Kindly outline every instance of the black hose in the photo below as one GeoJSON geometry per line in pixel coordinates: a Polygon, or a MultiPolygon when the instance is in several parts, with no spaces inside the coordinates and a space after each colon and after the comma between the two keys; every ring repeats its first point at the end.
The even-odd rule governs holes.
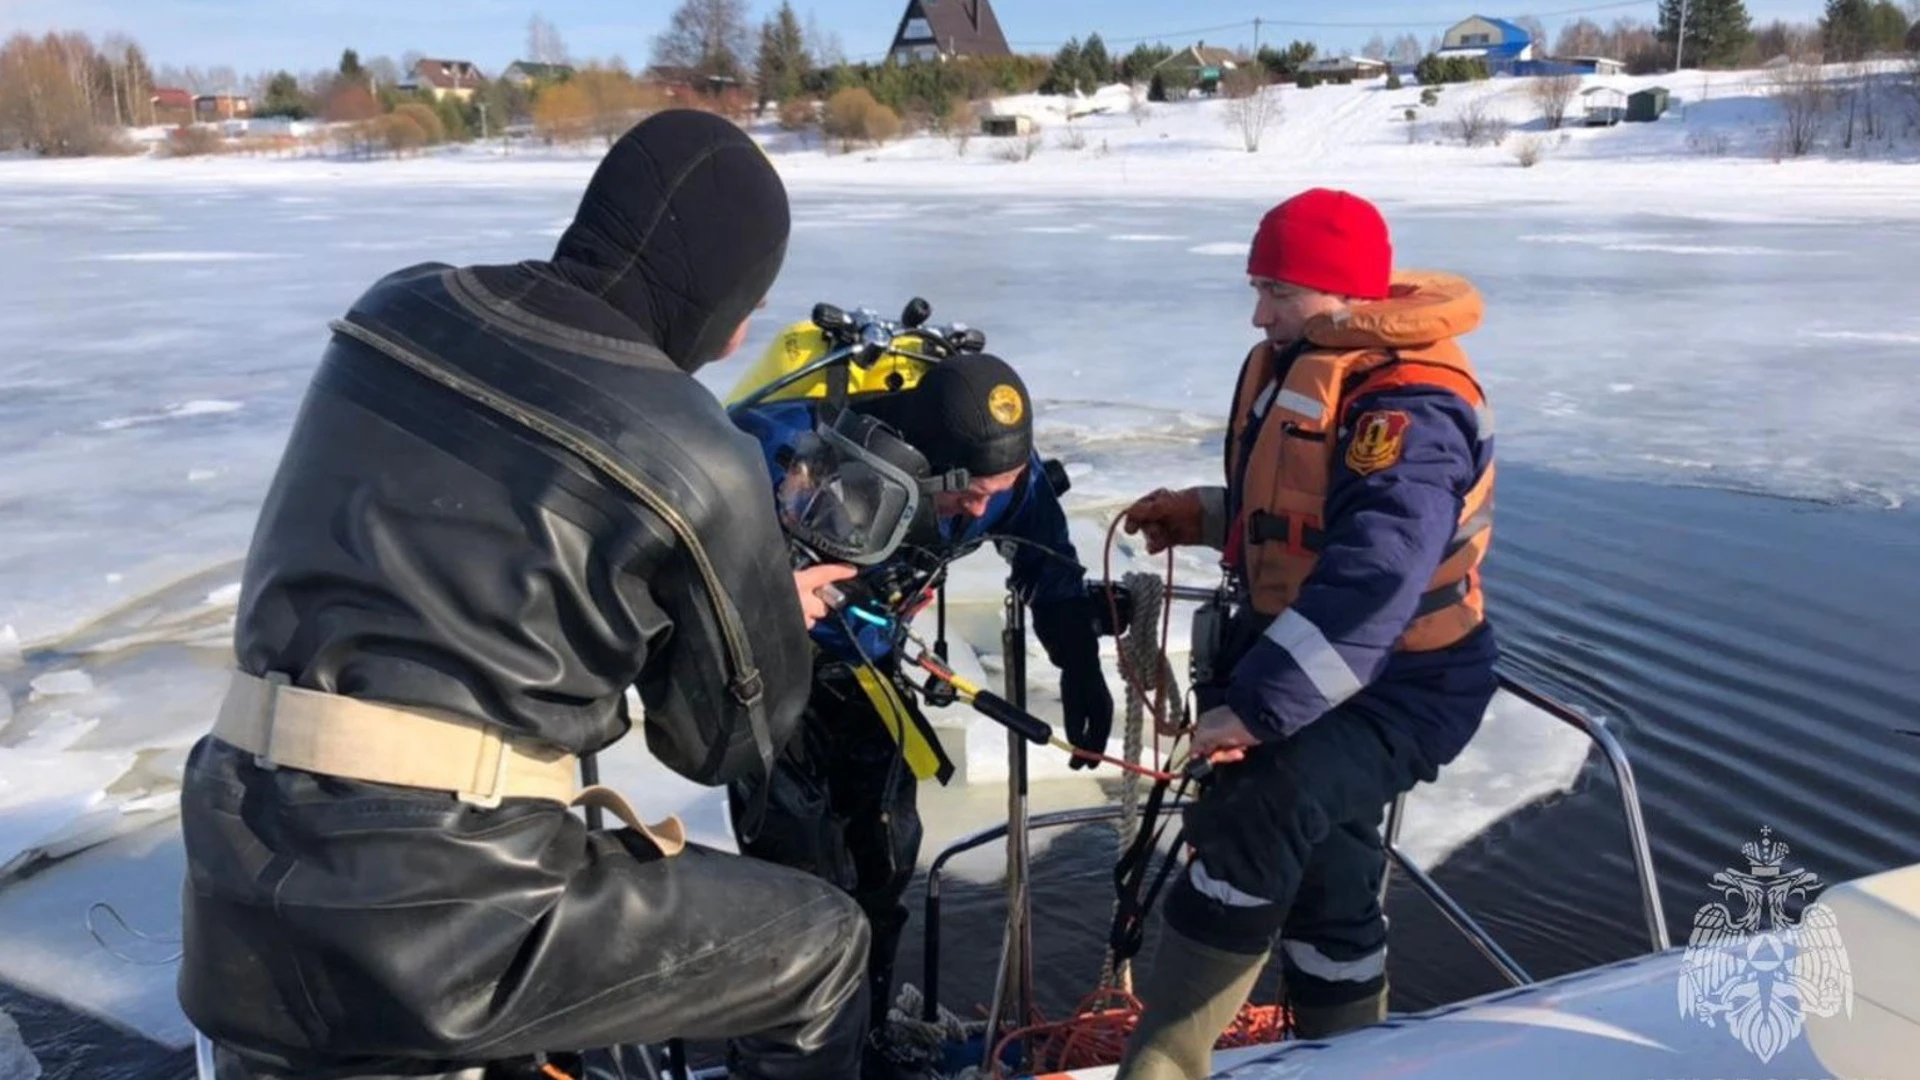
{"type": "Polygon", "coordinates": [[[1035,744],[1046,745],[1051,742],[1053,735],[1052,729],[1046,722],[1019,708],[1006,699],[989,691],[982,690],[975,694],[971,701],[973,708],[1035,744]]]}

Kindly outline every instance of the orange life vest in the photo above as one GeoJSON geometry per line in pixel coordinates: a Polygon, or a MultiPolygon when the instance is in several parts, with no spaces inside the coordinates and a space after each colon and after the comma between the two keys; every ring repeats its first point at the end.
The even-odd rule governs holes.
{"type": "MultiPolygon", "coordinates": [[[[1312,320],[1305,333],[1309,344],[1275,385],[1270,346],[1263,344],[1249,354],[1236,392],[1227,446],[1228,485],[1235,485],[1238,463],[1245,461],[1227,556],[1239,567],[1253,609],[1274,617],[1291,605],[1318,561],[1327,490],[1335,468],[1335,450],[1349,405],[1363,395],[1397,387],[1432,386],[1456,393],[1477,411],[1476,445],[1492,436],[1491,413],[1465,354],[1453,339],[1478,327],[1484,308],[1477,290],[1462,278],[1437,273],[1399,272],[1386,300],[1357,304],[1344,312],[1312,320]],[[1256,417],[1250,456],[1242,454],[1256,417]]],[[[1427,652],[1453,645],[1485,620],[1479,570],[1490,542],[1494,470],[1490,461],[1468,492],[1452,539],[1396,649],[1427,652]]],[[[1392,429],[1389,416],[1356,433],[1347,455],[1364,465],[1370,454],[1390,462],[1402,433],[1392,429]]]]}

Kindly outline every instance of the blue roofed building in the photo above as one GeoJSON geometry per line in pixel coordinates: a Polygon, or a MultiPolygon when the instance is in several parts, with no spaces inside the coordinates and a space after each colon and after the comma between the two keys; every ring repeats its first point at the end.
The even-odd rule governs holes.
{"type": "Polygon", "coordinates": [[[1482,60],[1490,74],[1515,74],[1516,66],[1536,59],[1536,44],[1526,30],[1508,21],[1475,15],[1449,28],[1442,39],[1442,47],[1434,54],[1443,59],[1456,57],[1482,60]]]}

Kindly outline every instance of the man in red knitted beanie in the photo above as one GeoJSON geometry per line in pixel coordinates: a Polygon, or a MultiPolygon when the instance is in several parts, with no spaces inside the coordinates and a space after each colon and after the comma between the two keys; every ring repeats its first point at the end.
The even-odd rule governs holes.
{"type": "Polygon", "coordinates": [[[1168,1080],[1209,1075],[1211,1045],[1233,1019],[1270,955],[1278,948],[1297,1034],[1318,1039],[1382,1019],[1386,1010],[1386,929],[1378,898],[1386,859],[1379,829],[1385,805],[1453,760],[1472,737],[1495,690],[1496,641],[1485,617],[1479,570],[1491,537],[1493,426],[1484,395],[1456,338],[1477,327],[1484,309],[1474,286],[1450,274],[1395,271],[1388,227],[1375,206],[1348,192],[1315,188],[1290,198],[1263,216],[1250,247],[1247,270],[1256,298],[1252,322],[1266,337],[1246,358],[1231,406],[1224,486],[1154,491],[1124,512],[1126,530],[1145,535],[1149,554],[1181,543],[1219,548],[1234,580],[1235,606],[1226,624],[1195,619],[1195,668],[1216,673],[1194,686],[1200,712],[1191,752],[1216,766],[1185,817],[1185,839],[1194,856],[1168,892],[1160,949],[1138,990],[1145,1008],[1120,1069],[1120,1080],[1168,1080]]]}

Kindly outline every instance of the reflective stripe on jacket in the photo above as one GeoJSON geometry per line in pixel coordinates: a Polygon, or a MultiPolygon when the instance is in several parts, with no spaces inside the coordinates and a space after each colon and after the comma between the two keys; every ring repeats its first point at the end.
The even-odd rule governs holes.
{"type": "Polygon", "coordinates": [[[1483,309],[1477,291],[1461,278],[1435,274],[1401,274],[1387,300],[1360,305],[1310,324],[1305,344],[1278,354],[1264,344],[1249,355],[1237,389],[1226,455],[1230,524],[1225,558],[1237,571],[1249,607],[1272,620],[1261,643],[1237,665],[1229,699],[1248,726],[1288,735],[1360,691],[1382,673],[1393,654],[1442,651],[1468,637],[1485,619],[1479,571],[1490,542],[1494,476],[1491,413],[1468,360],[1453,338],[1477,326],[1483,309]]]}

